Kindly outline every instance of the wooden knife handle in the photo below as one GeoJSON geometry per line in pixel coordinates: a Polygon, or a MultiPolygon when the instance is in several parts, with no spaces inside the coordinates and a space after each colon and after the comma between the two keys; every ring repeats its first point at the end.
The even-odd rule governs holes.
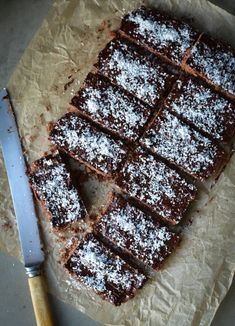
{"type": "Polygon", "coordinates": [[[45,287],[42,274],[37,276],[28,278],[28,281],[32,300],[37,326],[53,326],[52,318],[49,306],[48,299],[45,288],[45,287]]]}

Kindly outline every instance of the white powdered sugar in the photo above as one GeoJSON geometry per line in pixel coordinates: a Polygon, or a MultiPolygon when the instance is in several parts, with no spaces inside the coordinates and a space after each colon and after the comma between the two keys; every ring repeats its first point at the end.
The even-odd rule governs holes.
{"type": "Polygon", "coordinates": [[[206,132],[216,139],[222,140],[226,134],[227,129],[231,128],[235,129],[235,106],[228,100],[214,92],[209,88],[192,79],[188,79],[183,82],[178,80],[173,90],[168,97],[167,102],[167,107],[171,110],[175,112],[194,124],[197,127],[206,132]]]}
{"type": "Polygon", "coordinates": [[[122,170],[118,184],[124,190],[132,197],[136,198],[145,204],[149,205],[157,213],[164,218],[171,220],[179,221],[182,217],[182,215],[194,197],[195,187],[184,179],[174,170],[167,167],[164,163],[157,160],[151,155],[145,155],[139,153],[137,158],[130,160],[122,170]]]}
{"type": "Polygon", "coordinates": [[[55,126],[50,136],[51,141],[77,159],[80,159],[86,162],[95,168],[100,170],[105,173],[110,173],[116,170],[126,153],[121,142],[113,140],[113,139],[104,133],[96,129],[84,120],[83,120],[74,114],[70,113],[61,118],[55,126]]]}
{"type": "Polygon", "coordinates": [[[156,119],[152,127],[147,131],[146,136],[142,139],[142,143],[153,150],[154,152],[176,164],[182,168],[187,172],[199,178],[207,176],[214,171],[216,159],[220,151],[217,145],[216,145],[210,140],[199,133],[170,113],[165,109],[156,119]]]}
{"type": "Polygon", "coordinates": [[[167,85],[167,81],[172,76],[164,70],[164,65],[156,62],[158,61],[152,62],[149,56],[145,55],[140,55],[123,41],[117,40],[110,43],[110,47],[111,53],[108,58],[103,60],[100,57],[100,72],[118,85],[122,87],[143,101],[150,105],[155,105],[157,100],[159,100],[167,85]]]}
{"type": "Polygon", "coordinates": [[[71,222],[78,220],[84,217],[85,213],[85,209],[82,203],[79,195],[77,191],[70,183],[70,175],[65,166],[62,162],[57,161],[55,157],[51,158],[43,157],[45,158],[40,159],[40,164],[35,171],[30,172],[30,178],[33,187],[37,193],[39,198],[43,203],[48,211],[50,212],[52,223],[54,227],[59,227],[71,222]]]}
{"type": "Polygon", "coordinates": [[[105,83],[100,80],[98,84],[83,88],[78,95],[81,99],[78,107],[88,114],[95,120],[112,130],[127,138],[134,140],[139,136],[140,130],[146,122],[146,121],[150,114],[150,110],[142,105],[138,100],[126,94],[122,89],[119,89],[109,83],[105,83]]]}
{"type": "Polygon", "coordinates": [[[189,61],[189,66],[190,66],[204,75],[209,80],[214,84],[219,86],[233,95],[235,95],[235,57],[233,53],[229,48],[227,49],[219,44],[215,42],[213,47],[211,47],[202,41],[197,43],[192,50],[192,55],[189,61]]]}
{"type": "Polygon", "coordinates": [[[196,33],[192,29],[190,26],[181,22],[165,18],[159,14],[154,15],[148,10],[141,8],[127,16],[123,21],[135,23],[133,24],[130,29],[129,25],[123,28],[124,32],[131,36],[134,36],[140,43],[145,44],[151,47],[155,50],[161,53],[166,55],[169,59],[173,59],[177,64],[180,64],[187,49],[191,47],[196,37],[196,33]]]}
{"type": "Polygon", "coordinates": [[[103,216],[98,225],[98,230],[106,237],[122,249],[127,250],[134,256],[143,262],[149,265],[157,265],[164,260],[165,256],[170,253],[174,246],[168,242],[175,237],[175,234],[171,232],[168,228],[157,225],[147,216],[141,211],[133,206],[129,205],[125,200],[121,201],[115,198],[107,214],[103,216]]]}
{"type": "Polygon", "coordinates": [[[97,292],[106,292],[108,297],[109,291],[113,292],[113,290],[121,293],[124,291],[124,296],[132,292],[133,288],[137,288],[141,286],[143,281],[146,279],[144,275],[127,265],[120,257],[116,256],[108,249],[92,236],[90,234],[89,239],[85,239],[74,252],[69,260],[71,261],[72,271],[77,274],[80,280],[86,285],[97,292]]]}

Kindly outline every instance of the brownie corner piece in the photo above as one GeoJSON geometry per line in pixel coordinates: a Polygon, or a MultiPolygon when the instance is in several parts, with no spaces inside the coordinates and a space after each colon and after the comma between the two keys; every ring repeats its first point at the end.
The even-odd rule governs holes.
{"type": "Polygon", "coordinates": [[[181,237],[172,231],[170,231],[168,227],[162,226],[151,217],[120,196],[115,195],[109,207],[105,213],[96,224],[94,229],[97,234],[111,242],[113,246],[119,248],[130,260],[136,259],[147,268],[149,267],[157,270],[161,267],[165,260],[179,244],[181,237]]]}
{"type": "Polygon", "coordinates": [[[66,114],[55,123],[53,128],[50,132],[49,138],[51,142],[61,150],[65,152],[72,157],[85,165],[98,174],[109,176],[117,172],[126,155],[126,147],[122,142],[113,138],[85,120],[80,117],[74,112],[71,112],[66,114]]]}
{"type": "Polygon", "coordinates": [[[234,100],[235,98],[235,50],[229,45],[219,40],[217,40],[205,34],[204,34],[197,43],[196,43],[191,52],[191,56],[189,58],[186,63],[188,67],[190,72],[201,77],[210,84],[214,86],[223,91],[223,93],[234,100]]]}
{"type": "Polygon", "coordinates": [[[111,83],[107,78],[99,74],[89,73],[86,78],[81,88],[72,99],[70,104],[75,107],[84,115],[107,130],[110,133],[112,133],[119,137],[128,141],[135,141],[142,133],[145,125],[153,110],[120,87],[111,83]]]}
{"type": "Polygon", "coordinates": [[[197,188],[194,184],[189,182],[184,178],[175,170],[169,167],[163,162],[158,159],[151,154],[147,154],[142,150],[138,150],[128,159],[119,174],[119,176],[116,181],[117,184],[129,197],[134,199],[140,206],[148,209],[153,214],[162,219],[165,223],[173,225],[179,223],[183,217],[189,206],[195,197],[197,192],[197,188]]]}
{"type": "Polygon", "coordinates": [[[187,52],[192,46],[199,36],[199,33],[184,21],[171,17],[168,15],[155,9],[152,9],[143,6],[127,14],[122,20],[121,27],[121,31],[136,43],[146,47],[151,51],[178,65],[181,64],[187,52]]]}
{"type": "Polygon", "coordinates": [[[117,255],[115,254],[97,239],[92,233],[88,233],[75,250],[73,250],[64,266],[71,275],[73,277],[78,280],[86,286],[91,289],[102,298],[117,306],[135,296],[136,291],[141,288],[147,280],[146,276],[132,267],[117,255]]]}
{"type": "Polygon", "coordinates": [[[56,152],[45,156],[33,162],[30,167],[28,172],[29,182],[36,197],[44,209],[51,223],[54,230],[61,230],[72,223],[84,218],[87,214],[86,209],[80,196],[76,188],[73,186],[70,174],[58,152],[56,152]]]}
{"type": "Polygon", "coordinates": [[[223,149],[218,144],[194,129],[176,116],[171,113],[165,108],[163,108],[156,118],[152,125],[141,140],[141,144],[152,151],[152,153],[156,154],[165,159],[169,162],[182,170],[195,179],[204,180],[211,176],[218,176],[226,160],[226,155],[223,149]]]}

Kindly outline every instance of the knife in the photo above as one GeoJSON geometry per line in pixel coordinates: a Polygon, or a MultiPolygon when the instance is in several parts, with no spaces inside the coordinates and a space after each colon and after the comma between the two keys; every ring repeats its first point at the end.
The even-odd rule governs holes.
{"type": "Polygon", "coordinates": [[[0,141],[12,197],[20,240],[23,259],[27,276],[36,320],[37,326],[51,326],[53,325],[42,275],[42,268],[44,260],[44,255],[40,240],[36,214],[34,206],[33,198],[26,173],[26,166],[14,113],[12,108],[7,90],[3,89],[0,93],[0,141]]]}

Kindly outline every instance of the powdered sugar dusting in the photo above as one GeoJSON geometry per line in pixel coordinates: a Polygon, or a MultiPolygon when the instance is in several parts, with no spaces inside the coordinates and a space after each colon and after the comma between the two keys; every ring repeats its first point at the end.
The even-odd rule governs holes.
{"type": "Polygon", "coordinates": [[[141,142],[156,153],[178,165],[190,174],[198,178],[205,178],[215,171],[218,156],[222,153],[216,144],[193,129],[166,110],[163,110],[159,116],[156,119],[152,127],[147,132],[145,136],[141,142]]]}
{"type": "Polygon", "coordinates": [[[102,233],[102,235],[106,237],[123,250],[127,250],[134,256],[143,262],[153,267],[157,267],[174,248],[174,238],[177,236],[166,227],[161,227],[153,222],[148,216],[138,209],[132,206],[125,201],[115,198],[108,211],[102,218],[97,227],[98,231],[102,233]],[[173,239],[173,243],[169,242],[173,239]]]}
{"type": "Polygon", "coordinates": [[[112,130],[129,139],[135,140],[138,136],[142,127],[146,122],[150,114],[150,110],[142,105],[143,104],[135,98],[127,94],[120,88],[116,87],[99,75],[92,75],[90,74],[86,80],[84,88],[81,89],[77,95],[72,101],[78,108],[91,116],[95,120],[112,130]]]}
{"type": "Polygon", "coordinates": [[[190,78],[182,81],[178,80],[173,90],[167,100],[167,107],[183,117],[205,132],[209,133],[213,138],[220,140],[224,140],[224,138],[229,137],[233,129],[235,132],[235,106],[231,101],[227,100],[199,82],[190,78]]]}
{"type": "Polygon", "coordinates": [[[228,48],[215,41],[210,45],[202,40],[192,49],[192,55],[189,61],[189,66],[195,69],[201,73],[214,84],[220,86],[225,90],[235,96],[235,56],[228,46],[228,48]]]}
{"type": "Polygon", "coordinates": [[[166,55],[169,59],[173,59],[178,64],[180,64],[187,49],[191,47],[196,37],[196,34],[190,26],[182,22],[168,18],[156,12],[142,7],[124,17],[121,29],[128,35],[132,37],[142,44],[149,46],[162,54],[166,55]],[[127,23],[133,23],[130,25],[127,23]]]}
{"type": "Polygon", "coordinates": [[[188,206],[195,196],[196,188],[184,179],[174,170],[167,167],[164,163],[157,160],[151,155],[146,155],[143,153],[138,153],[135,158],[126,163],[125,167],[121,170],[120,177],[117,182],[119,186],[131,196],[136,198],[145,204],[151,207],[153,211],[157,213],[164,218],[175,223],[179,222],[188,206]]]}
{"type": "Polygon", "coordinates": [[[38,167],[36,169],[32,168],[30,175],[30,181],[39,198],[44,204],[47,210],[50,212],[52,224],[55,227],[60,227],[72,222],[79,220],[85,216],[85,209],[77,191],[71,184],[70,175],[65,166],[57,156],[51,156],[51,155],[33,163],[38,167]]]}
{"type": "Polygon", "coordinates": [[[69,270],[77,275],[80,281],[90,288],[94,290],[95,292],[103,294],[106,299],[116,304],[124,301],[127,296],[132,294],[135,289],[141,287],[146,279],[145,276],[125,263],[120,257],[116,256],[100,242],[94,238],[92,234],[89,234],[73,253],[66,265],[69,270]],[[120,302],[116,302],[117,299],[120,302]]]}
{"type": "Polygon", "coordinates": [[[126,153],[121,142],[113,140],[112,138],[92,126],[84,120],[80,118],[74,113],[68,113],[57,122],[50,135],[50,141],[63,149],[78,160],[80,159],[86,162],[95,168],[105,173],[110,173],[115,171],[124,157],[126,153]]]}
{"type": "Polygon", "coordinates": [[[99,66],[100,72],[110,79],[110,80],[119,85],[140,99],[151,105],[155,105],[157,100],[159,100],[168,85],[168,80],[173,76],[164,69],[164,65],[152,60],[149,54],[142,55],[136,51],[135,47],[131,45],[123,40],[115,40],[110,42],[108,46],[104,51],[111,51],[106,59],[102,54],[99,58],[99,66]]]}

